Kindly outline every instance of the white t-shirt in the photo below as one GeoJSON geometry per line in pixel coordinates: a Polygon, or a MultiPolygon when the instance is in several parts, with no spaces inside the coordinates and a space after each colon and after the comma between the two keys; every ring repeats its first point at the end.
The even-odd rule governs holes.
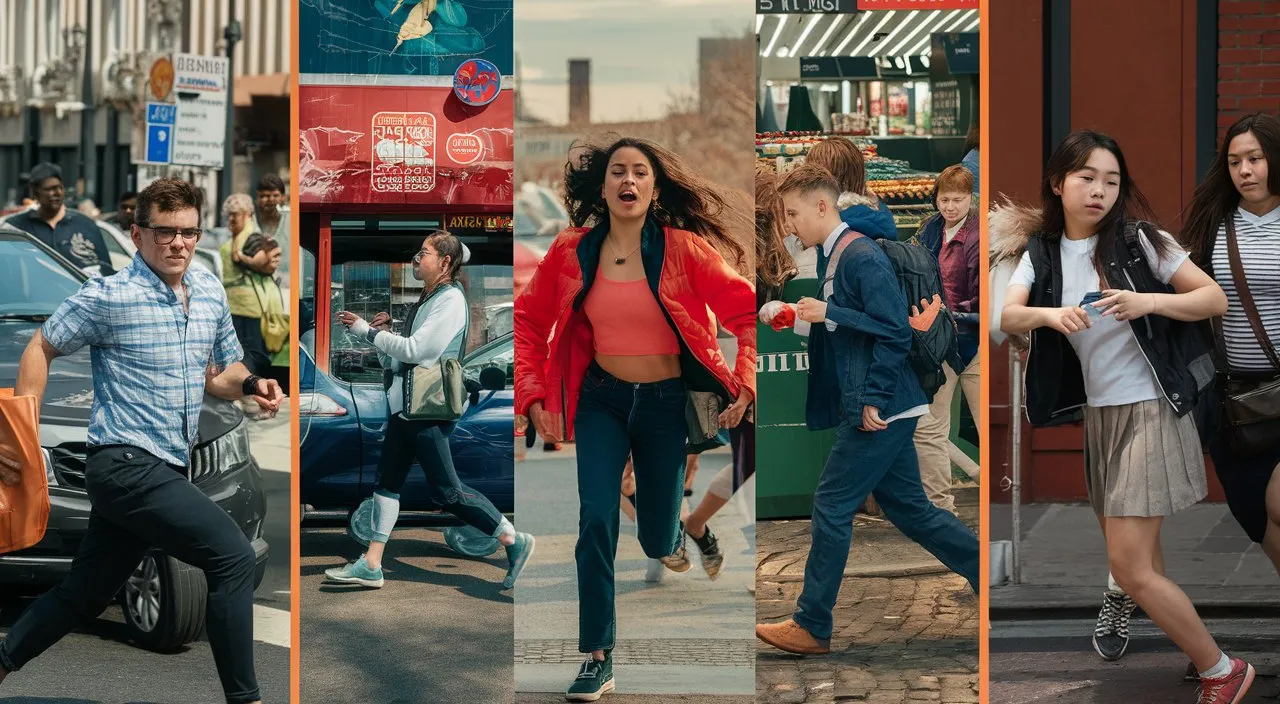
{"type": "MultiPolygon", "coordinates": [[[[1154,374],[1135,338],[1129,321],[1118,321],[1112,316],[1106,316],[1099,320],[1095,317],[1091,327],[1067,336],[1081,363],[1088,406],[1095,407],[1124,405],[1161,398],[1161,393],[1154,374]]],[[[1098,240],[1097,236],[1084,240],[1069,240],[1065,236],[1059,239],[1063,271],[1062,306],[1078,305],[1088,293],[1101,290],[1099,277],[1093,265],[1093,255],[1098,240]]],[[[1155,263],[1154,276],[1166,285],[1189,256],[1167,232],[1160,231],[1170,246],[1166,257],[1157,261],[1155,251],[1144,235],[1139,235],[1140,244],[1148,261],[1155,263]]],[[[1034,268],[1029,253],[1024,253],[1009,283],[1009,289],[1018,285],[1030,291],[1034,283],[1034,268]]]]}
{"type": "Polygon", "coordinates": [[[967,219],[967,216],[959,221],[954,225],[949,227],[944,227],[944,243],[950,243],[954,238],[967,219]]]}

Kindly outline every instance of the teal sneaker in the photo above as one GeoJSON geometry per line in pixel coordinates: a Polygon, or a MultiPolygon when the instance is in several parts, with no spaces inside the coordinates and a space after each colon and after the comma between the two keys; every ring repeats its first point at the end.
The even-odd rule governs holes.
{"type": "Polygon", "coordinates": [[[612,667],[612,658],[611,651],[606,651],[604,661],[599,661],[590,656],[582,665],[576,678],[567,691],[565,697],[566,701],[581,701],[590,702],[599,700],[601,696],[614,690],[615,685],[612,667]]]}
{"type": "Polygon", "coordinates": [[[340,568],[331,568],[325,571],[326,581],[348,584],[358,584],[365,587],[374,588],[380,588],[384,585],[383,572],[381,568],[375,569],[370,568],[363,554],[359,559],[340,568]]]}
{"type": "Polygon", "coordinates": [[[511,546],[507,546],[506,550],[509,562],[509,568],[503,582],[503,589],[509,589],[513,588],[517,579],[525,567],[535,548],[535,541],[533,536],[527,533],[517,532],[515,541],[511,546]]]}

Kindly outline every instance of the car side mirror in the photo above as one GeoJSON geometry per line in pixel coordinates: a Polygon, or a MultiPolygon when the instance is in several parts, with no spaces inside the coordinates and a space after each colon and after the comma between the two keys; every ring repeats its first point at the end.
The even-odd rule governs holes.
{"type": "Polygon", "coordinates": [[[494,366],[487,366],[481,370],[479,377],[482,388],[491,391],[502,391],[506,386],[506,380],[507,376],[504,369],[494,366]]]}

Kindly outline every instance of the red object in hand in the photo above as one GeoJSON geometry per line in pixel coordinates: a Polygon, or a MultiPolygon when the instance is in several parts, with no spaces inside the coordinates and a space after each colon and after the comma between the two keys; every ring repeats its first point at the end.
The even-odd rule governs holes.
{"type": "Polygon", "coordinates": [[[789,305],[785,305],[773,318],[770,323],[772,328],[776,331],[780,331],[794,326],[796,319],[795,309],[789,305]]]}

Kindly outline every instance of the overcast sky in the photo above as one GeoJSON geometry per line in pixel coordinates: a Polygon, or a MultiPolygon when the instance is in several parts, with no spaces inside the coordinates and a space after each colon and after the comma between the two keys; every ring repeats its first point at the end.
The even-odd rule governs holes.
{"type": "Polygon", "coordinates": [[[515,3],[515,48],[520,66],[522,99],[527,113],[555,123],[566,123],[568,115],[567,61],[571,58],[591,59],[591,113],[593,122],[617,122],[662,117],[673,89],[690,90],[696,85],[698,38],[742,34],[754,29],[754,5],[740,0],[521,0],[515,3]]]}

